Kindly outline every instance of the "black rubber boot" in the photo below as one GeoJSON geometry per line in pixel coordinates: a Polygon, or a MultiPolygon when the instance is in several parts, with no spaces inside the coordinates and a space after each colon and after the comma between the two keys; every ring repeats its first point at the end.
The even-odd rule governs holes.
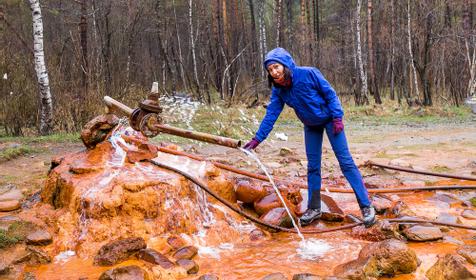
{"type": "Polygon", "coordinates": [[[363,218],[363,222],[365,226],[366,227],[368,228],[375,224],[376,220],[375,214],[375,210],[373,206],[369,206],[371,207],[365,207],[361,209],[362,214],[363,218]]]}
{"type": "Polygon", "coordinates": [[[305,213],[300,217],[300,223],[303,227],[304,226],[311,224],[314,221],[320,218],[322,214],[320,210],[321,209],[307,209],[305,213]]]}

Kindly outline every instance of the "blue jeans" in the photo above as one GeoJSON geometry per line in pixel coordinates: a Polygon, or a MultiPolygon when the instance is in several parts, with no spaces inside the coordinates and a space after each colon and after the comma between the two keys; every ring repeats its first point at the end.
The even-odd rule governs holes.
{"type": "Polygon", "coordinates": [[[367,190],[363,182],[360,172],[355,164],[348,148],[346,137],[344,131],[336,135],[333,132],[333,123],[329,122],[321,126],[304,126],[306,151],[308,162],[308,208],[316,209],[320,209],[321,205],[320,195],[321,183],[321,161],[322,151],[323,133],[325,128],[325,130],[335,155],[339,163],[342,172],[351,186],[356,196],[360,208],[371,206],[369,199],[367,190]]]}

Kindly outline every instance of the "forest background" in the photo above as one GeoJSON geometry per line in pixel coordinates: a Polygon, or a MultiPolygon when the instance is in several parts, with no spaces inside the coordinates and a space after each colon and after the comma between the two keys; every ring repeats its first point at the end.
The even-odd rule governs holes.
{"type": "Polygon", "coordinates": [[[0,0],[0,135],[25,135],[34,130],[42,134],[57,132],[76,132],[90,119],[103,111],[102,99],[105,94],[132,106],[147,95],[154,80],[158,82],[161,95],[170,97],[187,96],[203,104],[231,107],[244,105],[251,108],[266,102],[270,92],[262,62],[266,52],[278,46],[289,49],[298,65],[317,66],[335,88],[343,103],[354,106],[392,107],[403,108],[438,108],[461,105],[476,93],[476,31],[474,20],[475,0],[339,0],[84,0],[0,0]],[[41,15],[45,66],[49,78],[48,93],[38,78],[37,42],[33,35],[38,25],[38,11],[41,15]]]}

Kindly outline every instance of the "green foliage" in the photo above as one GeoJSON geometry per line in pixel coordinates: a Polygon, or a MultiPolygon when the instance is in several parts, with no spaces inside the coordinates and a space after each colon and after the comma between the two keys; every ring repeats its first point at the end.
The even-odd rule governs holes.
{"type": "Polygon", "coordinates": [[[24,155],[40,151],[36,148],[34,148],[29,146],[21,145],[17,145],[19,146],[8,147],[4,149],[0,150],[0,162],[4,161],[8,161],[24,155]]]}
{"type": "Polygon", "coordinates": [[[0,143],[16,142],[18,143],[29,144],[40,143],[38,144],[45,143],[66,143],[64,142],[71,143],[80,142],[80,138],[79,133],[57,133],[52,135],[44,136],[36,136],[20,137],[16,137],[8,136],[0,137],[0,143]]]}
{"type": "Polygon", "coordinates": [[[0,249],[8,247],[20,242],[24,241],[26,237],[29,233],[35,229],[35,225],[33,223],[24,221],[15,221],[10,225],[7,231],[0,229],[0,249]]]}

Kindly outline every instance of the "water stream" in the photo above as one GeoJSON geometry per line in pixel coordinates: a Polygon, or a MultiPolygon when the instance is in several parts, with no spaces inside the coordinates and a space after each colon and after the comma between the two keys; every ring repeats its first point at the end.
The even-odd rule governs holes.
{"type": "Polygon", "coordinates": [[[268,178],[274,189],[277,195],[281,201],[285,209],[291,220],[293,225],[301,239],[299,246],[296,250],[299,256],[304,259],[313,260],[317,259],[325,254],[329,250],[332,248],[328,243],[322,240],[314,239],[313,238],[306,240],[300,230],[293,218],[291,213],[289,209],[285,203],[283,198],[272,177],[269,173],[264,165],[259,159],[256,154],[243,148],[238,148],[243,152],[249,157],[252,158],[263,171],[268,178]]]}

